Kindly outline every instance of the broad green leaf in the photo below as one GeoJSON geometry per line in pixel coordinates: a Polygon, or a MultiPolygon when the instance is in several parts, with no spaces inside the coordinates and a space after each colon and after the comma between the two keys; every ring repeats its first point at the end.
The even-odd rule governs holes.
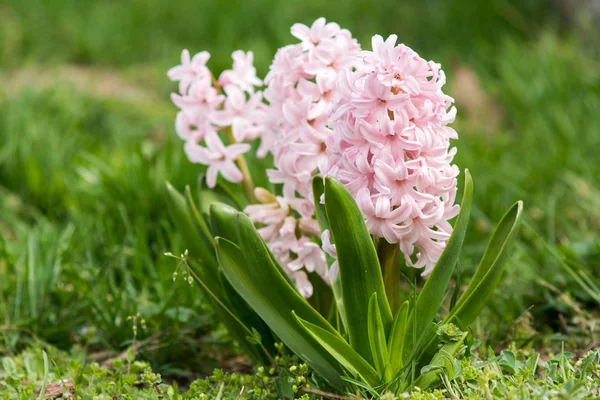
{"type": "Polygon", "coordinates": [[[380,377],[383,378],[385,373],[385,379],[391,379],[391,370],[388,369],[389,365],[388,354],[386,339],[386,335],[378,305],[377,298],[377,293],[373,293],[369,301],[368,314],[368,333],[371,347],[371,351],[376,369],[380,377]]]}
{"type": "Polygon", "coordinates": [[[403,365],[402,361],[404,338],[405,330],[407,326],[407,322],[410,302],[407,299],[401,306],[396,313],[390,331],[388,342],[389,354],[389,358],[392,374],[395,375],[402,369],[403,365]]]}
{"type": "Polygon", "coordinates": [[[379,384],[380,380],[376,370],[362,357],[343,339],[315,325],[296,316],[298,321],[315,340],[337,360],[343,366],[351,373],[356,376],[360,376],[368,385],[375,386],[379,384]]]}
{"type": "Polygon", "coordinates": [[[415,303],[415,307],[408,320],[407,324],[410,328],[405,330],[405,335],[403,353],[403,364],[406,364],[411,356],[418,347],[429,326],[433,321],[441,306],[463,243],[468,225],[472,204],[473,182],[469,170],[464,171],[465,178],[464,189],[460,212],[458,216],[451,236],[441,256],[418,296],[415,303]]]}
{"type": "Polygon", "coordinates": [[[309,305],[285,280],[272,262],[263,243],[259,239],[258,234],[251,225],[240,224],[239,230],[238,241],[243,245],[239,247],[226,239],[216,238],[218,259],[225,275],[231,284],[248,303],[287,346],[320,374],[333,384],[337,386],[343,386],[343,382],[340,378],[342,371],[338,362],[321,347],[315,340],[298,322],[292,314],[292,310],[296,312],[298,316],[327,330],[335,332],[325,319],[313,309],[309,305]]]}
{"type": "Polygon", "coordinates": [[[233,242],[237,242],[237,220],[238,210],[226,204],[216,202],[211,204],[209,208],[210,222],[211,230],[213,237],[221,237],[233,242]]]}
{"type": "MultiPolygon", "coordinates": [[[[215,237],[218,236],[233,242],[237,242],[238,232],[238,215],[242,214],[234,208],[222,203],[213,203],[210,207],[210,218],[212,231],[215,237]]],[[[285,280],[296,290],[296,288],[288,274],[286,273],[275,259],[270,252],[268,252],[272,262],[278,269],[285,280]]]]}
{"type": "Polygon", "coordinates": [[[369,362],[373,363],[367,329],[368,319],[368,306],[371,295],[377,292],[377,299],[384,326],[387,332],[392,321],[392,314],[385,293],[382,275],[376,251],[365,223],[364,218],[352,196],[340,182],[328,176],[325,183],[325,206],[332,236],[337,249],[339,272],[339,276],[348,332],[351,346],[364,358],[369,362]]]}
{"type": "Polygon", "coordinates": [[[252,271],[257,278],[256,283],[261,286],[268,282],[273,282],[283,299],[291,302],[287,304],[289,310],[294,310],[298,316],[327,330],[339,336],[339,333],[328,323],[326,319],[313,309],[303,297],[297,292],[292,284],[282,276],[282,271],[272,262],[272,257],[265,244],[250,219],[244,213],[238,213],[238,221],[237,225],[238,233],[238,243],[243,255],[249,266],[255,267],[252,271]],[[288,288],[294,292],[293,296],[288,293],[288,288]]]}
{"type": "Polygon", "coordinates": [[[493,234],[487,247],[481,262],[465,293],[462,295],[451,313],[446,319],[445,323],[453,322],[465,327],[471,324],[480,313],[487,300],[491,295],[498,284],[502,275],[503,267],[509,255],[508,248],[518,231],[522,213],[523,204],[520,200],[512,206],[503,217],[493,234]]]}
{"type": "MultiPolygon", "coordinates": [[[[314,177],[312,182],[313,194],[313,198],[315,206],[315,212],[320,228],[321,232],[329,229],[329,222],[327,219],[327,213],[325,205],[321,203],[321,197],[324,193],[325,188],[323,178],[319,176],[314,177]]],[[[338,279],[331,283],[331,289],[333,293],[337,309],[345,329],[347,329],[347,323],[344,305],[342,296],[341,281],[338,274],[338,279]]],[[[335,260],[326,253],[326,257],[328,268],[332,265],[335,260]]]]}

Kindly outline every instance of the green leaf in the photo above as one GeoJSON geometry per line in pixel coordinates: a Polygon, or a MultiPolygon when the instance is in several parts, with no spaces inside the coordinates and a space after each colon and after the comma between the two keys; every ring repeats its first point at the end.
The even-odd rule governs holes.
{"type": "Polygon", "coordinates": [[[268,282],[273,282],[283,299],[290,301],[287,305],[289,310],[294,310],[300,317],[325,329],[326,329],[339,336],[339,333],[328,323],[326,319],[313,309],[306,300],[295,290],[295,286],[286,279],[287,275],[273,263],[272,256],[266,246],[250,219],[243,213],[238,213],[237,224],[239,246],[249,266],[255,267],[254,273],[257,279],[255,282],[260,287],[264,285],[268,282]],[[288,288],[294,292],[293,296],[288,293],[288,288]]]}
{"type": "MultiPolygon", "coordinates": [[[[342,371],[338,362],[321,347],[315,340],[296,320],[292,314],[292,309],[302,318],[335,334],[334,330],[321,315],[316,312],[289,284],[271,261],[266,248],[251,223],[248,227],[247,223],[239,223],[238,241],[241,245],[240,247],[223,238],[216,238],[218,260],[228,281],[287,346],[319,373],[334,385],[343,386],[343,382],[340,377],[342,371]]],[[[240,222],[244,221],[241,215],[237,218],[240,222]]]]}
{"type": "Polygon", "coordinates": [[[386,332],[392,321],[392,314],[385,293],[382,275],[376,251],[365,223],[364,218],[352,196],[340,182],[328,176],[325,182],[325,205],[330,228],[337,250],[339,269],[339,278],[341,282],[341,291],[346,317],[347,328],[351,346],[364,358],[369,362],[373,363],[367,329],[368,319],[368,306],[371,295],[377,292],[377,300],[386,332]]]}
{"type": "Polygon", "coordinates": [[[413,328],[405,330],[405,335],[403,353],[403,364],[406,365],[410,358],[421,342],[429,326],[433,321],[441,306],[462,246],[468,225],[472,204],[473,182],[469,170],[464,171],[465,178],[464,189],[460,212],[458,216],[451,236],[441,256],[418,296],[415,303],[415,307],[409,318],[407,325],[413,328]]]}
{"type": "Polygon", "coordinates": [[[298,321],[314,339],[351,373],[356,376],[360,376],[368,385],[375,386],[379,384],[380,379],[375,369],[362,357],[343,339],[315,325],[296,316],[298,321]]]}
{"type": "Polygon", "coordinates": [[[388,341],[389,345],[389,360],[393,376],[400,372],[403,366],[402,359],[405,330],[407,326],[407,322],[410,302],[407,299],[401,306],[396,313],[391,327],[388,341]]]}
{"type": "Polygon", "coordinates": [[[464,328],[472,323],[481,311],[487,300],[491,295],[498,284],[502,275],[503,267],[509,255],[508,248],[517,233],[521,219],[523,207],[523,203],[519,201],[512,206],[503,217],[492,236],[479,266],[464,294],[463,294],[450,314],[446,319],[445,323],[453,322],[464,328]]]}
{"type": "Polygon", "coordinates": [[[210,216],[210,225],[213,237],[221,237],[233,242],[237,241],[237,220],[238,210],[226,204],[216,202],[211,204],[209,208],[210,216]]]}
{"type": "MultiPolygon", "coordinates": [[[[329,222],[327,218],[327,213],[325,205],[321,203],[321,197],[324,193],[325,190],[323,177],[317,176],[313,178],[312,182],[314,205],[315,203],[315,212],[320,228],[321,232],[329,229],[329,222]]],[[[340,316],[344,328],[347,329],[347,320],[342,296],[341,281],[338,273],[338,278],[333,282],[331,284],[331,289],[333,293],[336,304],[337,310],[340,316]]],[[[335,260],[326,253],[326,257],[328,268],[332,265],[335,260]]]]}
{"type": "Polygon", "coordinates": [[[374,360],[374,364],[381,379],[387,374],[386,379],[391,379],[389,367],[388,353],[386,341],[386,334],[385,330],[379,309],[377,299],[377,293],[373,293],[369,301],[368,310],[368,334],[370,342],[372,355],[374,360]]]}
{"type": "MultiPolygon", "coordinates": [[[[222,203],[213,203],[210,207],[210,212],[211,228],[215,237],[217,236],[222,237],[232,242],[237,242],[238,232],[238,215],[246,215],[241,213],[234,208],[222,203]]],[[[273,263],[277,268],[284,279],[296,290],[297,290],[289,275],[285,272],[269,251],[268,253],[273,263]]],[[[253,226],[252,222],[248,223],[253,226]]]]}
{"type": "Polygon", "coordinates": [[[517,364],[517,360],[515,355],[512,351],[508,350],[503,350],[499,359],[498,364],[512,374],[516,373],[518,369],[517,364]]]}

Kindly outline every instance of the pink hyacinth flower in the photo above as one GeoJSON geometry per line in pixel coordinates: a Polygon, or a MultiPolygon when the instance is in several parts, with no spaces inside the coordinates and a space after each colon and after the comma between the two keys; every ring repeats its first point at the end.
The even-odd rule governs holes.
{"type": "Polygon", "coordinates": [[[235,159],[240,155],[250,150],[251,145],[243,143],[225,146],[215,132],[209,132],[205,138],[207,149],[191,141],[186,142],[185,149],[188,158],[193,162],[204,164],[209,166],[207,173],[207,184],[211,189],[216,186],[217,176],[220,172],[223,177],[232,182],[241,182],[243,177],[241,172],[234,163],[235,159]]]}
{"type": "Polygon", "coordinates": [[[379,35],[372,38],[373,50],[360,52],[358,66],[338,75],[337,87],[338,94],[329,123],[334,133],[327,138],[328,174],[340,180],[356,199],[371,234],[383,238],[390,243],[398,243],[408,265],[424,269],[423,275],[430,273],[439,258],[451,233],[449,220],[458,214],[458,207],[455,203],[458,168],[451,164],[456,150],[450,147],[450,140],[457,137],[456,132],[447,125],[453,121],[456,112],[452,104],[453,100],[442,92],[445,77],[439,65],[425,60],[407,46],[396,44],[397,37],[393,35],[386,40],[379,35]]]}

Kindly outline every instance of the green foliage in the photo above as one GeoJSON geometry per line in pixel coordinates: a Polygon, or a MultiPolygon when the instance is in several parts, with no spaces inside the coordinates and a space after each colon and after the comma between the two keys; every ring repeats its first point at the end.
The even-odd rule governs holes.
{"type": "Polygon", "coordinates": [[[187,388],[179,388],[176,382],[169,383],[146,362],[133,359],[129,362],[114,359],[109,367],[85,361],[85,353],[77,350],[69,354],[50,348],[42,349],[35,346],[15,356],[2,358],[0,366],[0,398],[7,400],[43,399],[44,394],[52,398],[108,400],[116,398],[154,400],[162,399],[177,400],[204,400],[213,399],[268,400],[301,398],[305,389],[310,388],[311,374],[305,364],[298,364],[297,358],[282,354],[278,355],[278,365],[268,370],[262,367],[257,368],[253,373],[226,373],[219,369],[214,370],[204,378],[191,382],[187,388]]]}
{"type": "MultiPolygon", "coordinates": [[[[58,390],[59,395],[69,392],[82,399],[110,400],[114,398],[156,400],[162,399],[177,400],[224,400],[293,399],[314,400],[328,398],[313,394],[316,382],[306,364],[299,364],[297,358],[287,355],[278,355],[276,368],[257,367],[253,374],[228,373],[216,368],[207,377],[191,382],[187,389],[166,381],[145,362],[134,360],[129,365],[121,360],[113,360],[111,368],[85,361],[85,354],[80,351],[65,353],[52,348],[32,347],[13,357],[4,357],[0,364],[0,396],[7,400],[27,400],[38,397],[42,388],[46,386],[46,392],[58,390]]],[[[423,389],[416,387],[413,391],[396,396],[390,393],[381,396],[380,400],[397,400],[406,398],[414,400],[441,400],[446,398],[477,399],[492,397],[514,399],[566,398],[577,400],[593,398],[598,388],[597,376],[600,371],[600,352],[592,351],[578,358],[569,353],[561,352],[552,356],[546,361],[539,361],[540,354],[506,349],[497,357],[492,352],[488,358],[470,357],[458,361],[448,358],[447,362],[430,368],[432,374],[440,374],[444,383],[440,389],[423,389]]]]}
{"type": "MultiPolygon", "coordinates": [[[[0,317],[4,322],[0,352],[14,354],[32,340],[43,340],[67,349],[75,343],[90,346],[91,351],[104,350],[119,353],[127,347],[132,337],[132,327],[127,317],[140,312],[148,322],[148,329],[139,333],[140,351],[147,359],[162,364],[161,372],[186,375],[188,366],[203,359],[210,369],[215,363],[208,354],[180,357],[185,353],[200,347],[204,337],[214,325],[209,320],[211,310],[193,288],[181,281],[173,283],[174,262],[162,255],[166,248],[180,247],[181,237],[171,226],[165,213],[164,182],[168,176],[179,176],[178,182],[193,179],[195,172],[173,148],[173,141],[155,135],[165,128],[164,121],[146,114],[144,110],[128,107],[118,102],[97,99],[67,86],[43,90],[27,89],[11,96],[10,100],[0,98],[0,135],[3,145],[0,151],[0,229],[2,236],[0,243],[0,317]]],[[[221,341],[217,334],[209,343],[221,341]]]]}
{"type": "Polygon", "coordinates": [[[301,357],[311,364],[313,368],[326,377],[334,384],[340,384],[340,370],[335,360],[326,353],[322,349],[309,334],[301,329],[292,312],[332,333],[336,332],[323,317],[318,314],[283,277],[272,261],[265,246],[250,221],[240,212],[237,216],[238,242],[240,246],[221,238],[217,239],[218,258],[225,275],[231,284],[269,326],[277,336],[301,357]]]}
{"type": "MultiPolygon", "coordinates": [[[[218,203],[210,206],[210,218],[220,268],[232,287],[289,348],[335,387],[342,388],[343,369],[350,374],[345,380],[374,394],[389,390],[397,392],[416,385],[427,388],[435,383],[439,377],[437,370],[448,363],[453,364],[453,358],[463,347],[462,343],[467,334],[459,331],[452,335],[450,323],[439,329],[447,335],[428,336],[442,303],[467,230],[473,196],[473,182],[467,169],[460,212],[451,237],[441,257],[423,288],[411,302],[406,302],[393,321],[384,289],[381,269],[375,248],[357,204],[344,186],[329,176],[325,181],[325,214],[321,213],[322,226],[329,226],[332,230],[340,265],[339,278],[342,290],[334,293],[336,304],[342,304],[345,311],[346,325],[344,331],[338,331],[296,291],[267,248],[250,219],[243,213],[218,203]],[[390,354],[401,357],[401,362],[391,359],[390,354]],[[439,341],[445,344],[439,350],[436,346],[439,341]]],[[[499,281],[498,276],[506,259],[505,249],[520,220],[521,208],[520,204],[509,211],[494,234],[481,264],[468,288],[458,301],[456,310],[446,318],[450,321],[463,319],[469,325],[483,307],[472,305],[472,292],[479,290],[478,300],[482,302],[491,295],[499,281]]],[[[200,246],[211,238],[201,238],[193,224],[194,209],[187,206],[182,197],[170,187],[170,207],[180,211],[173,214],[183,233],[189,232],[189,245],[200,246]]],[[[200,258],[200,277],[218,274],[218,267],[212,264],[212,255],[194,251],[200,258]]],[[[202,283],[227,311],[224,292],[220,294],[218,284],[202,283]]],[[[239,315],[238,322],[248,331],[243,315],[230,311],[232,315],[239,315]]],[[[315,188],[321,191],[317,182],[315,188]]]]}
{"type": "Polygon", "coordinates": [[[270,0],[237,1],[227,4],[206,0],[191,2],[187,0],[176,0],[168,5],[158,0],[111,3],[95,0],[84,5],[75,0],[60,0],[50,3],[37,3],[9,0],[0,9],[4,23],[0,32],[0,62],[2,66],[19,65],[17,60],[25,60],[125,66],[159,61],[162,71],[177,58],[182,47],[194,50],[207,49],[212,53],[219,68],[223,68],[231,62],[229,54],[221,49],[240,48],[256,51],[259,68],[264,72],[272,57],[273,50],[289,43],[289,27],[296,22],[310,23],[320,16],[336,21],[343,27],[351,30],[362,43],[367,43],[374,31],[383,34],[398,33],[413,47],[428,52],[441,46],[453,52],[491,52],[500,39],[498,32],[518,38],[531,36],[526,27],[556,16],[558,10],[538,4],[522,4],[515,0],[506,2],[495,0],[488,4],[463,0],[451,3],[439,0],[426,3],[398,3],[392,0],[381,0],[376,8],[368,1],[362,0],[322,2],[314,0],[288,5],[270,0]],[[432,20],[427,29],[428,37],[419,34],[424,28],[417,22],[425,16],[432,20]],[[35,30],[25,29],[30,26],[37,26],[35,30]],[[60,24],[66,18],[70,24],[60,24]]]}

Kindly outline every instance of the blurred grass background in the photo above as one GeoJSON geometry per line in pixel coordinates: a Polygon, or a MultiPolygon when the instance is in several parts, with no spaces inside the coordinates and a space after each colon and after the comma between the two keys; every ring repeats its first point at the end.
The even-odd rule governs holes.
{"type": "Polygon", "coordinates": [[[594,322],[599,320],[600,242],[600,43],[600,6],[597,0],[516,1],[427,0],[423,1],[294,1],[124,0],[1,0],[0,11],[0,353],[15,354],[34,339],[67,348],[77,345],[99,360],[123,351],[132,341],[132,325],[126,318],[139,312],[147,321],[147,330],[139,332],[140,352],[162,373],[181,375],[206,372],[228,359],[234,348],[197,290],[171,278],[176,264],[161,253],[184,250],[165,212],[163,185],[167,179],[179,188],[196,182],[198,169],[186,160],[172,124],[176,113],[167,96],[175,87],[166,77],[166,69],[178,63],[182,48],[211,51],[210,67],[216,72],[229,67],[234,49],[254,50],[258,72],[264,75],[277,48],[295,41],[288,29],[295,21],[310,24],[321,15],[352,31],[364,48],[369,48],[372,34],[394,34],[426,58],[441,62],[448,76],[448,90],[457,100],[458,166],[471,169],[476,185],[475,212],[461,264],[464,278],[476,266],[470,261],[482,253],[494,223],[514,200],[524,199],[528,217],[502,285],[475,330],[482,341],[501,347],[514,340],[521,346],[543,346],[564,341],[582,351],[598,338],[594,322]]]}

